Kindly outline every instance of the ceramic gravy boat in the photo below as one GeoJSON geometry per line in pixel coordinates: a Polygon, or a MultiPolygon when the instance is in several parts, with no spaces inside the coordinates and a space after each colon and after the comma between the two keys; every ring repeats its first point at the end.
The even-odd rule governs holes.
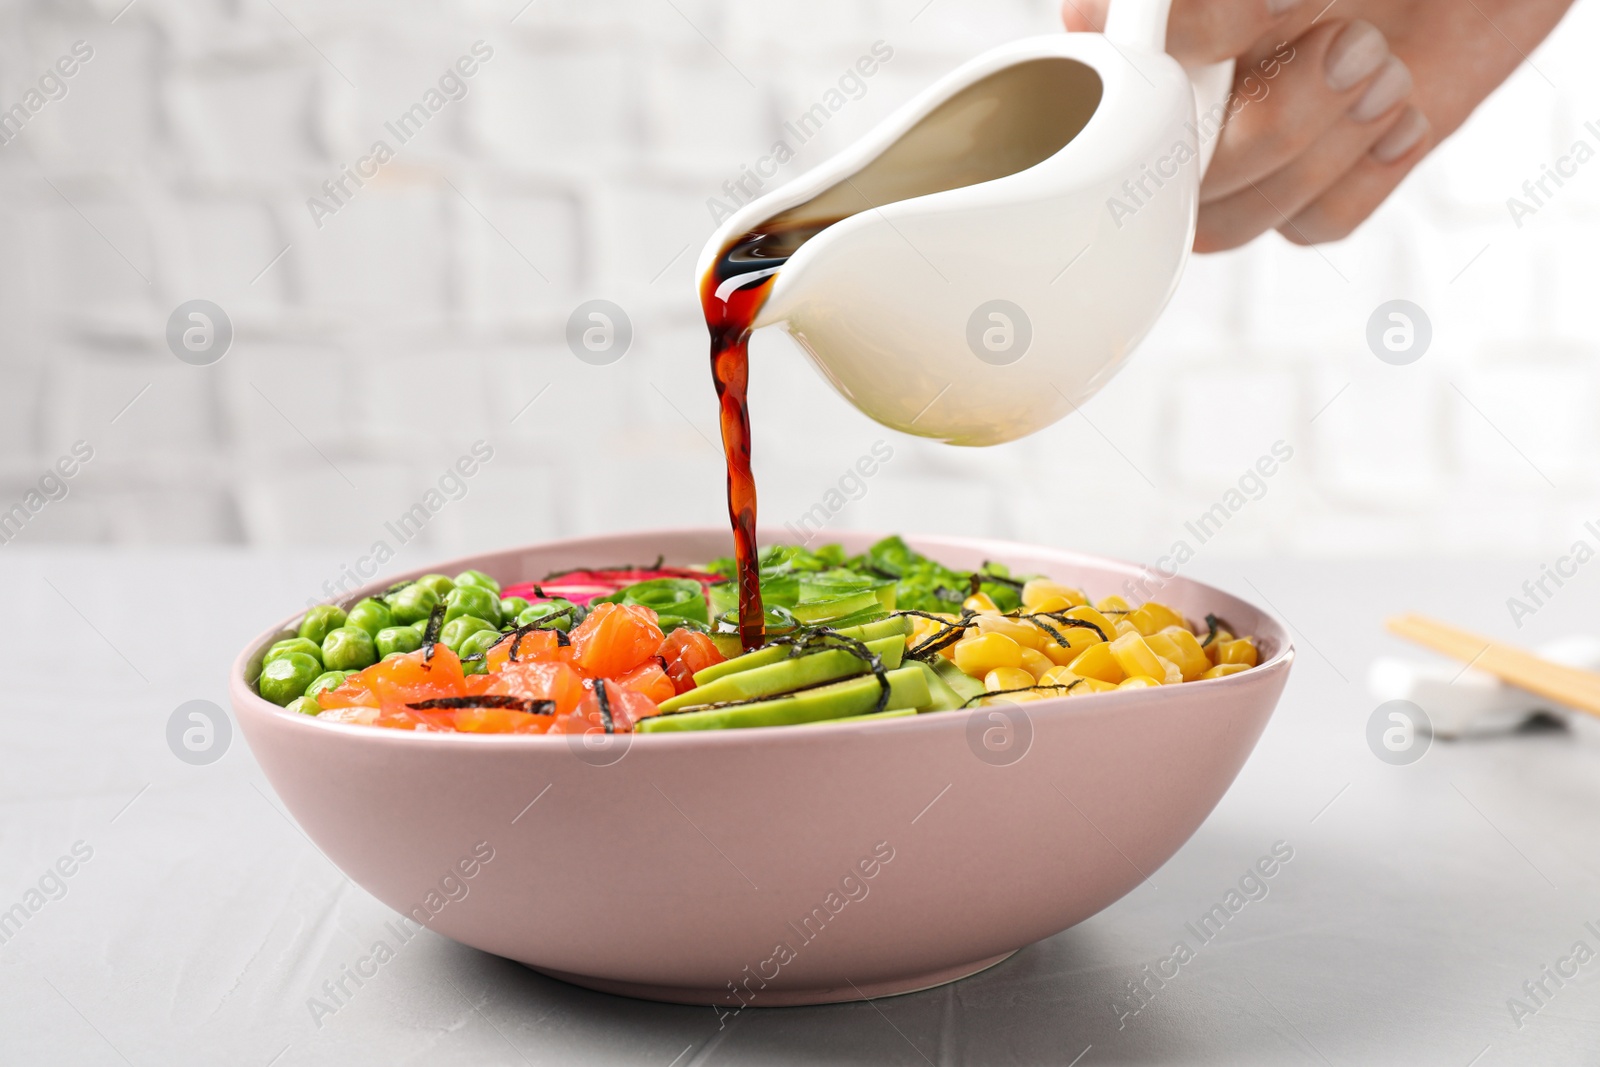
{"type": "Polygon", "coordinates": [[[972,59],[918,95],[848,150],[734,212],[705,246],[696,274],[704,279],[725,252],[756,232],[788,231],[803,240],[777,269],[756,263],[720,284],[725,291],[777,274],[753,327],[782,324],[837,390],[869,416],[891,428],[956,444],[989,445],[1020,438],[1063,418],[1105,384],[1146,334],[1174,291],[1194,237],[1200,180],[1224,118],[1233,72],[1232,61],[1189,72],[1163,51],[1170,0],[1113,0],[1105,34],[1073,33],[1018,39],[972,59]]]}

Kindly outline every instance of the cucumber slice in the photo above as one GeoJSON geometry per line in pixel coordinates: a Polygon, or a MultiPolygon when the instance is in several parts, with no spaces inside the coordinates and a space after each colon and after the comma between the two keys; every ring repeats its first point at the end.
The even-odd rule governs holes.
{"type": "MultiPolygon", "coordinates": [[[[745,700],[791,692],[867,672],[868,664],[850,650],[830,649],[790,657],[791,646],[772,646],[784,655],[775,662],[726,675],[661,702],[660,708],[663,714],[698,705],[745,700]]],[[[895,669],[901,665],[906,639],[903,635],[866,643],[866,649],[879,656],[886,669],[895,669]]]]}
{"type": "MultiPolygon", "coordinates": [[[[869,676],[852,678],[792,694],[737,707],[648,717],[640,721],[635,728],[639,733],[741,728],[797,724],[869,714],[877,703],[882,691],[877,677],[869,676]]],[[[886,672],[890,693],[886,711],[912,709],[926,705],[930,699],[924,675],[917,665],[886,672]]]]}

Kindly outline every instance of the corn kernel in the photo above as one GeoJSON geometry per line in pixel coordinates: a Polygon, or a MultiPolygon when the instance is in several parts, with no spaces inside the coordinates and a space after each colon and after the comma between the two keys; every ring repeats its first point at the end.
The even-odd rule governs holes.
{"type": "Polygon", "coordinates": [[[1120,682],[1126,677],[1126,672],[1112,653],[1112,645],[1101,642],[1090,646],[1074,660],[1070,666],[1074,674],[1087,679],[1094,679],[1113,684],[1120,682]]]}
{"type": "Polygon", "coordinates": [[[1082,592],[1069,586],[1046,579],[1036,578],[1025,583],[1021,592],[1022,604],[1027,611],[1052,610],[1063,610],[1067,607],[1088,604],[1087,598],[1082,592]],[[1057,599],[1064,601],[1060,608],[1050,606],[1050,602],[1057,599]]]}
{"type": "Polygon", "coordinates": [[[1177,664],[1165,658],[1158,655],[1157,658],[1164,672],[1163,684],[1176,685],[1183,682],[1183,673],[1177,664]]]}
{"type": "Polygon", "coordinates": [[[1072,608],[1063,613],[1067,617],[1092,624],[1101,631],[1104,640],[1109,641],[1115,637],[1115,627],[1111,620],[1097,610],[1086,605],[1072,608]]]}
{"type": "Polygon", "coordinates": [[[986,593],[979,592],[966,598],[962,604],[963,609],[977,613],[999,613],[999,607],[986,593]]]}
{"type": "Polygon", "coordinates": [[[1021,668],[999,667],[986,673],[983,679],[984,690],[995,691],[1029,689],[1033,687],[1036,681],[1033,675],[1021,668]]]}
{"type": "Polygon", "coordinates": [[[1031,674],[1036,678],[1049,670],[1054,669],[1055,664],[1040,651],[1023,646],[1020,653],[1021,657],[1021,668],[1031,674]]]}
{"type": "Polygon", "coordinates": [[[1118,683],[1112,683],[1096,678],[1084,678],[1081,685],[1074,687],[1069,695],[1075,696],[1086,695],[1094,693],[1112,691],[1118,688],[1118,683]]]}
{"type": "Polygon", "coordinates": [[[999,633],[1009,637],[1023,647],[1042,650],[1047,643],[1053,643],[1053,638],[1042,629],[1028,622],[998,614],[986,613],[975,616],[974,623],[979,633],[999,633]]]}
{"type": "Polygon", "coordinates": [[[1095,603],[1096,609],[1103,613],[1114,612],[1125,612],[1130,609],[1130,605],[1123,597],[1116,595],[1111,595],[1101,599],[1095,603]]]}
{"type": "Polygon", "coordinates": [[[1237,663],[1225,663],[1211,668],[1202,675],[1203,679],[1221,678],[1251,669],[1250,665],[1237,663]]]}
{"type": "Polygon", "coordinates": [[[1120,668],[1124,676],[1145,675],[1161,680],[1165,678],[1166,672],[1159,662],[1159,658],[1146,643],[1143,637],[1135,632],[1121,635],[1108,646],[1108,652],[1120,668]]]}
{"type": "Polygon", "coordinates": [[[953,659],[959,669],[973,678],[982,678],[990,671],[1000,667],[1021,668],[1020,646],[1011,638],[999,633],[990,633],[976,636],[965,637],[953,646],[953,659]]]}
{"type": "Polygon", "coordinates": [[[1101,643],[1102,639],[1094,630],[1078,627],[1061,626],[1050,620],[1045,620],[1057,630],[1068,643],[1065,647],[1052,640],[1044,646],[1043,653],[1052,663],[1065,666],[1070,664],[1083,651],[1091,645],[1101,643]]]}
{"type": "Polygon", "coordinates": [[[1026,606],[1028,611],[1035,613],[1056,613],[1063,612],[1071,607],[1076,606],[1075,602],[1064,596],[1051,596],[1031,606],[1026,606]]]}
{"type": "Polygon", "coordinates": [[[1141,606],[1139,610],[1153,616],[1157,623],[1156,631],[1171,626],[1177,626],[1188,629],[1187,622],[1181,614],[1169,606],[1156,601],[1148,601],[1141,606]]]}
{"type": "Polygon", "coordinates": [[[1218,651],[1217,665],[1230,664],[1242,664],[1246,666],[1255,666],[1258,662],[1258,653],[1252,638],[1247,637],[1222,643],[1218,651]]]}
{"type": "Polygon", "coordinates": [[[1221,646],[1234,640],[1232,633],[1224,629],[1218,629],[1209,642],[1203,645],[1213,664],[1217,663],[1221,646]]]}
{"type": "Polygon", "coordinates": [[[981,702],[985,705],[992,705],[998,703],[1007,703],[1018,704],[1045,699],[1053,694],[1040,692],[1033,690],[1027,690],[1022,692],[1008,693],[986,698],[981,702]]]}
{"type": "Polygon", "coordinates": [[[1213,665],[1193,634],[1187,630],[1173,626],[1145,638],[1147,644],[1158,655],[1178,665],[1184,681],[1194,681],[1213,665]]]}
{"type": "Polygon", "coordinates": [[[1078,677],[1066,666],[1056,666],[1051,668],[1038,677],[1038,685],[1043,686],[1070,686],[1078,677]]]}
{"type": "Polygon", "coordinates": [[[1142,636],[1141,631],[1137,628],[1135,624],[1125,617],[1117,620],[1115,624],[1115,632],[1116,636],[1121,636],[1129,634],[1142,636]]]}
{"type": "Polygon", "coordinates": [[[1127,678],[1122,682],[1118,684],[1117,688],[1122,689],[1157,687],[1162,684],[1152,677],[1145,675],[1138,675],[1127,678]]]}

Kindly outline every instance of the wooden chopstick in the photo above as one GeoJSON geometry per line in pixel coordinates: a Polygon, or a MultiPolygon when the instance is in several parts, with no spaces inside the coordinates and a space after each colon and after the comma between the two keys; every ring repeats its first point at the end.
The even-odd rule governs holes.
{"type": "Polygon", "coordinates": [[[1416,614],[1405,614],[1385,620],[1389,631],[1490,674],[1510,684],[1563,705],[1600,716],[1600,674],[1550,662],[1516,646],[1492,640],[1437,620],[1416,614]]]}

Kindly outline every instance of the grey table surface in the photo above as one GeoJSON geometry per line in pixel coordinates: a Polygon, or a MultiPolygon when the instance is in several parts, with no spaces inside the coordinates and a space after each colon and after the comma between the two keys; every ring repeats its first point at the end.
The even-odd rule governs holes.
{"type": "Polygon", "coordinates": [[[218,762],[194,767],[175,759],[164,734],[173,709],[192,698],[225,703],[225,668],[249,635],[301,602],[337,561],[330,555],[24,550],[0,551],[0,645],[10,666],[0,693],[0,907],[39,905],[0,945],[0,1063],[64,1065],[559,1064],[1081,1064],[1127,1063],[1414,1064],[1600,1064],[1600,959],[1558,986],[1543,975],[1582,943],[1600,951],[1600,729],[1589,722],[1468,742],[1435,742],[1419,762],[1398,768],[1379,761],[1366,744],[1368,662],[1402,647],[1380,631],[1384,613],[1416,608],[1528,643],[1596,629],[1594,577],[1579,577],[1516,634],[1504,609],[1529,567],[1432,561],[1390,564],[1198,561],[1193,574],[1275,607],[1297,632],[1301,653],[1283,702],[1237,782],[1192,840],[1145,885],[1089,921],[1025,949],[989,972],[936,990],[869,1003],[746,1011],[722,1028],[711,1009],[645,1003],[577,989],[423,931],[334,1015],[315,1020],[307,999],[371,944],[393,913],[342,877],[291,822],[239,736],[218,762]],[[1279,841],[1294,850],[1261,899],[1250,903],[1135,1015],[1118,1016],[1122,992],[1279,841]],[[85,858],[59,883],[45,874],[76,848],[85,858]],[[1522,987],[1543,978],[1548,993],[1536,1007],[1522,987]]]}

